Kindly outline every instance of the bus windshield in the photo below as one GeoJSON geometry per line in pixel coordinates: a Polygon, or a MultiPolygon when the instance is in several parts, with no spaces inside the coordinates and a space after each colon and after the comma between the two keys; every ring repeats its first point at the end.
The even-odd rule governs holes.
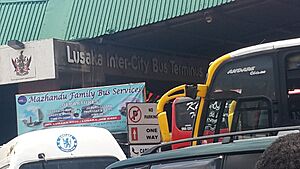
{"type": "Polygon", "coordinates": [[[87,157],[85,158],[71,158],[67,159],[47,160],[42,160],[40,161],[23,164],[20,168],[21,169],[104,169],[109,165],[117,161],[119,161],[117,158],[113,157],[87,157]]]}

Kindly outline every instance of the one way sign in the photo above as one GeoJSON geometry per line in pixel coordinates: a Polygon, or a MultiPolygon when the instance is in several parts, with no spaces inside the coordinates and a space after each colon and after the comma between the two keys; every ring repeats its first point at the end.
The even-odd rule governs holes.
{"type": "Polygon", "coordinates": [[[135,144],[153,143],[160,143],[160,133],[159,126],[157,125],[129,125],[129,142],[135,144]]]}

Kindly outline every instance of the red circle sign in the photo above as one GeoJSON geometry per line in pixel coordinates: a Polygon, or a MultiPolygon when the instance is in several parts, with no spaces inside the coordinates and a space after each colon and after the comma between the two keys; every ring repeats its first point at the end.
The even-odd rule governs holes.
{"type": "Polygon", "coordinates": [[[135,106],[134,106],[130,108],[129,111],[129,117],[130,121],[135,122],[133,123],[137,123],[141,120],[142,114],[142,113],[139,107],[135,106]]]}

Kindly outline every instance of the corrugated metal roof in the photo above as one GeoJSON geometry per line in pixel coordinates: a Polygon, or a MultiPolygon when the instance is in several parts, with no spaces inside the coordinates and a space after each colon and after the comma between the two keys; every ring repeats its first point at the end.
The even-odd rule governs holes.
{"type": "Polygon", "coordinates": [[[67,40],[85,39],[118,32],[138,27],[151,24],[207,9],[235,1],[236,0],[0,0],[0,44],[6,44],[8,40],[15,40],[26,41],[50,38],[57,38],[67,40]]]}
{"type": "Polygon", "coordinates": [[[72,4],[72,8],[68,25],[66,30],[64,39],[74,39],[89,38],[117,32],[134,28],[141,26],[150,24],[192,13],[224,4],[234,1],[235,0],[84,0],[86,1],[78,0],[74,0],[72,4]]]}
{"type": "Polygon", "coordinates": [[[43,19],[47,4],[47,0],[31,1],[24,1],[0,1],[0,44],[6,44],[10,40],[16,40],[25,41],[34,40],[38,39],[43,19]]]}

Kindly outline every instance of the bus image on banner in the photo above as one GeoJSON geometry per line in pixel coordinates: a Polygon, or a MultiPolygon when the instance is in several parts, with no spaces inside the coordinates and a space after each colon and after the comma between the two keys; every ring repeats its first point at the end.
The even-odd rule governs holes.
{"type": "Polygon", "coordinates": [[[67,126],[92,126],[106,128],[112,133],[121,132],[127,132],[126,113],[126,103],[131,102],[144,102],[144,95],[145,83],[133,83],[131,84],[116,85],[99,87],[75,89],[56,91],[37,93],[16,95],[18,134],[25,133],[31,131],[47,128],[67,126]]]}

